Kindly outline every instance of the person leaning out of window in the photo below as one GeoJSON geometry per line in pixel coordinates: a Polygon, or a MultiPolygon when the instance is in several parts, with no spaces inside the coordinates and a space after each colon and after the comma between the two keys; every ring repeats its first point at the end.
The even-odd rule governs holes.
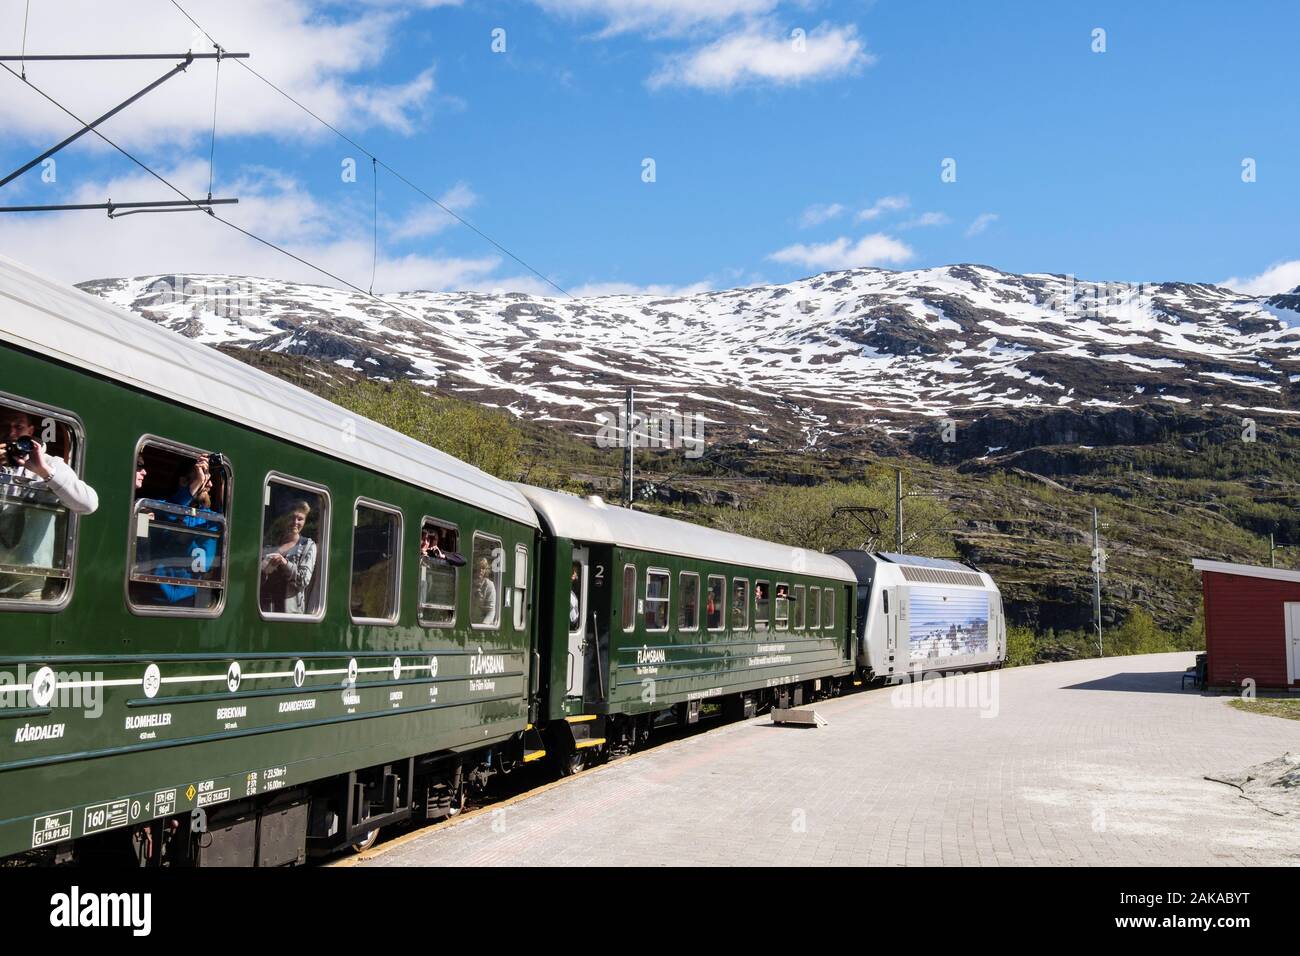
{"type": "Polygon", "coordinates": [[[0,599],[23,600],[40,600],[47,579],[38,570],[55,568],[57,510],[48,506],[53,503],[74,514],[91,514],[98,508],[98,496],[94,488],[79,478],[69,464],[59,457],[48,453],[44,444],[35,438],[37,421],[30,415],[17,409],[0,410],[0,474],[5,478],[0,490],[0,565],[33,568],[33,574],[0,573],[0,599]]]}
{"type": "MultiPolygon", "coordinates": [[[[193,463],[188,472],[178,478],[178,489],[166,500],[172,504],[191,509],[192,513],[178,518],[172,514],[167,516],[168,521],[196,530],[210,532],[206,535],[178,535],[177,555],[182,559],[174,566],[164,567],[157,572],[162,576],[173,578],[206,578],[217,562],[219,525],[209,520],[209,516],[219,513],[213,508],[211,466],[209,456],[201,455],[193,463]]],[[[199,589],[190,586],[164,583],[159,586],[163,603],[174,606],[199,607],[199,589]]],[[[138,480],[143,470],[142,464],[137,471],[138,480]]]]}

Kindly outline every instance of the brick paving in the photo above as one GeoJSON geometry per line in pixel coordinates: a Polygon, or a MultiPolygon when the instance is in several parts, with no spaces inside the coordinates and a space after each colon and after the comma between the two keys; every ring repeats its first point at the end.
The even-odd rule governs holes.
{"type": "Polygon", "coordinates": [[[971,678],[950,678],[918,690],[880,689],[820,703],[816,709],[831,722],[821,729],[774,727],[767,716],[724,727],[585,772],[574,779],[374,850],[358,865],[891,865],[1300,865],[1300,815],[1276,818],[1243,799],[1235,788],[1202,779],[1300,750],[1300,722],[1239,712],[1221,698],[1180,690],[1181,672],[1194,661],[1192,654],[1165,654],[1040,665],[971,678]]]}

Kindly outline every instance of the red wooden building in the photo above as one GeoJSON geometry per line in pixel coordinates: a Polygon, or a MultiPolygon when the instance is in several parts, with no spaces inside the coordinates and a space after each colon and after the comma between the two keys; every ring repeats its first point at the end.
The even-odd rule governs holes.
{"type": "Polygon", "coordinates": [[[1259,689],[1300,689],[1300,571],[1195,559],[1193,566],[1202,573],[1207,661],[1207,685],[1240,689],[1244,680],[1252,678],[1259,689]]]}

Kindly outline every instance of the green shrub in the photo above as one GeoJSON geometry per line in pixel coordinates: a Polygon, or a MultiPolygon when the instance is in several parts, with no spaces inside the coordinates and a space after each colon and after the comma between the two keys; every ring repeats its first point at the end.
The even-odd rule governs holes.
{"type": "Polygon", "coordinates": [[[1007,628],[1006,645],[1006,666],[1020,666],[1038,663],[1038,638],[1030,627],[1012,625],[1007,628]]]}
{"type": "Polygon", "coordinates": [[[454,399],[433,396],[407,381],[388,383],[362,380],[341,389],[331,397],[336,403],[360,415],[385,425],[500,478],[511,480],[518,478],[520,470],[520,431],[508,414],[454,399]]]}

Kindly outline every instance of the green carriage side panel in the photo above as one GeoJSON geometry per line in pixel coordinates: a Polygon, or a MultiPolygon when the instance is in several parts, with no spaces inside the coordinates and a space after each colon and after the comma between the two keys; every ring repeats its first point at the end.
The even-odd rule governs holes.
{"type": "Polygon", "coordinates": [[[44,666],[81,692],[37,708],[25,693],[0,694],[0,856],[55,842],[425,753],[466,751],[506,741],[526,727],[533,633],[531,610],[515,628],[513,570],[517,545],[537,560],[535,527],[390,476],[382,456],[362,464],[331,456],[2,343],[3,374],[0,390],[25,402],[75,413],[84,427],[83,477],[99,494],[99,509],[78,519],[73,594],[65,609],[55,612],[0,609],[0,681],[20,684],[44,666]],[[234,485],[228,504],[227,588],[223,612],[215,618],[139,616],[125,602],[127,548],[132,527],[134,453],[146,433],[227,456],[234,485]],[[325,610],[320,622],[264,619],[257,602],[263,511],[263,483],[269,471],[325,486],[330,492],[325,610]],[[458,621],[448,629],[421,627],[415,610],[421,520],[427,515],[458,525],[466,554],[476,530],[500,539],[505,562],[498,629],[470,626],[470,568],[458,571],[458,621]],[[399,617],[394,625],[354,624],[350,612],[353,507],[359,497],[390,505],[402,513],[399,617]],[[144,691],[144,675],[155,666],[163,683],[153,698],[144,691]]]}
{"type": "Polygon", "coordinates": [[[602,712],[635,714],[653,711],[678,703],[764,689],[805,681],[845,676],[853,672],[850,618],[846,612],[843,581],[750,566],[687,558],[641,549],[615,548],[616,566],[633,565],[637,570],[635,594],[624,594],[620,572],[610,659],[610,696],[602,712]],[[833,626],[795,629],[793,613],[785,629],[778,629],[770,618],[766,628],[757,627],[754,617],[754,582],[761,580],[776,585],[815,587],[836,590],[833,626]],[[682,573],[698,574],[701,587],[698,604],[702,604],[710,575],[725,577],[723,627],[717,630],[707,629],[703,609],[697,610],[699,625],[687,631],[680,627],[682,573]],[[670,583],[667,630],[647,630],[644,604],[649,570],[667,570],[670,583]],[[749,581],[749,611],[745,627],[737,627],[731,610],[731,587],[736,578],[749,581]],[[626,601],[633,601],[631,630],[623,629],[621,612],[626,601]]]}
{"type": "Polygon", "coordinates": [[[546,706],[549,719],[582,713],[633,714],[656,712],[681,702],[760,690],[805,681],[843,677],[853,673],[853,604],[848,599],[854,579],[851,569],[837,558],[785,547],[612,506],[601,501],[519,486],[541,516],[545,529],[542,548],[545,579],[541,625],[548,658],[546,706]],[[834,620],[827,626],[795,628],[793,614],[786,629],[755,627],[752,611],[753,581],[796,586],[834,591],[834,620]],[[595,614],[594,638],[586,644],[586,675],[580,696],[567,680],[573,652],[563,639],[568,632],[567,595],[569,570],[577,547],[589,551],[593,578],[601,569],[605,579],[588,606],[595,614]],[[749,580],[751,612],[744,626],[737,626],[727,607],[722,629],[708,630],[703,607],[710,574],[725,576],[724,607],[729,605],[733,579],[749,580]],[[668,626],[662,630],[647,630],[645,609],[647,573],[653,568],[669,574],[668,626]],[[678,616],[682,606],[679,584],[683,572],[698,574],[701,587],[696,599],[699,627],[682,629],[678,616]],[[636,568],[636,589],[624,589],[624,566],[636,568]]]}

